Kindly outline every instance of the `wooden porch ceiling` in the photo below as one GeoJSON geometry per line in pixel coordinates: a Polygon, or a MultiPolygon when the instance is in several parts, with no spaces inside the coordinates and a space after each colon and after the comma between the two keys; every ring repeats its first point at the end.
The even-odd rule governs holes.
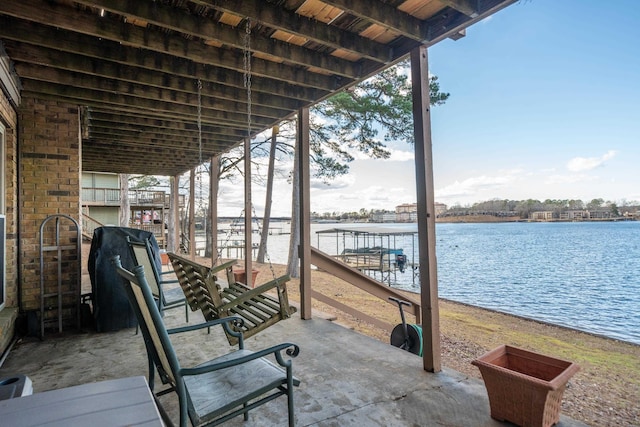
{"type": "Polygon", "coordinates": [[[248,133],[245,52],[251,52],[251,134],[265,130],[305,108],[376,73],[399,60],[420,44],[432,45],[444,39],[462,37],[465,28],[516,1],[514,0],[101,0],[0,0],[0,40],[21,82],[23,95],[72,103],[83,107],[83,170],[176,176],[210,157],[238,145],[248,133]],[[251,32],[247,39],[247,20],[251,32]],[[197,130],[200,115],[201,133],[197,130]]]}

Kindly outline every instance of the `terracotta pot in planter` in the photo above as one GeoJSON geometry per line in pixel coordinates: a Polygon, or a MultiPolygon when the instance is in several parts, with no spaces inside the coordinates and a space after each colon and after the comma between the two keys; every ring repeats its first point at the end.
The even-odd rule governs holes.
{"type": "MultiPolygon", "coordinates": [[[[246,285],[249,286],[249,285],[246,280],[246,276],[245,271],[244,269],[234,269],[233,272],[235,281],[246,285]]],[[[252,287],[256,286],[255,285],[257,276],[260,270],[256,270],[252,269],[252,281],[250,285],[252,287]]]]}
{"type": "Polygon", "coordinates": [[[541,426],[548,427],[558,423],[560,415],[562,396],[569,379],[579,370],[579,366],[573,363],[510,346],[503,345],[478,358],[472,362],[481,372],[488,394],[492,418],[502,421],[507,421],[525,427],[541,426]]]}
{"type": "Polygon", "coordinates": [[[160,254],[161,260],[162,265],[168,265],[169,263],[169,259],[168,255],[165,250],[160,250],[160,254]]]}

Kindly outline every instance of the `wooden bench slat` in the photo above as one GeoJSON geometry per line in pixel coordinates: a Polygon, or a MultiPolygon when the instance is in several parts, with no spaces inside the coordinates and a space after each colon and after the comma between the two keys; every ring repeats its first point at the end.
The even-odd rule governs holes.
{"type": "MultiPolygon", "coordinates": [[[[289,279],[288,275],[277,278],[255,288],[250,288],[245,285],[235,282],[233,278],[232,267],[237,261],[233,260],[212,268],[207,267],[173,253],[167,253],[175,271],[188,303],[192,310],[201,310],[206,320],[211,320],[232,315],[240,316],[245,322],[244,327],[240,328],[247,338],[286,318],[290,317],[292,313],[296,312],[296,308],[289,305],[286,289],[286,283],[289,279]],[[225,273],[229,285],[225,287],[220,286],[216,273],[225,273]],[[277,298],[264,292],[277,291],[277,298]]],[[[228,342],[233,345],[237,342],[236,338],[227,334],[228,342]]]]}

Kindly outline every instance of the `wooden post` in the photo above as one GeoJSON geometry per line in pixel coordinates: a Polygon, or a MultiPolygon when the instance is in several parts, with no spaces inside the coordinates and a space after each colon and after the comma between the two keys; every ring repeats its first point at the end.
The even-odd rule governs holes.
{"type": "Polygon", "coordinates": [[[310,160],[309,133],[309,108],[303,108],[298,111],[297,130],[297,140],[296,149],[299,150],[299,167],[300,191],[299,195],[300,205],[300,244],[299,248],[300,268],[300,280],[301,310],[300,314],[302,319],[311,319],[312,315],[311,304],[311,257],[310,234],[310,160]]]}
{"type": "Polygon", "coordinates": [[[245,285],[253,288],[252,275],[252,220],[253,212],[252,205],[251,182],[251,140],[248,136],[244,141],[244,170],[245,174],[244,179],[245,198],[244,209],[245,214],[244,217],[245,234],[244,253],[244,265],[246,281],[245,285]]]}
{"type": "Polygon", "coordinates": [[[218,243],[217,239],[218,231],[218,217],[217,198],[219,187],[219,181],[218,177],[219,165],[220,164],[218,155],[211,158],[210,165],[210,191],[209,200],[210,206],[211,244],[211,252],[212,266],[214,266],[217,260],[221,262],[218,258],[218,243]]]}
{"type": "Polygon", "coordinates": [[[436,253],[434,192],[430,108],[430,101],[427,46],[420,46],[411,51],[411,67],[415,145],[415,158],[419,247],[419,264],[422,312],[423,356],[423,365],[425,370],[433,372],[441,372],[441,358],[436,253]]]}
{"type": "Polygon", "coordinates": [[[170,178],[171,194],[171,200],[169,216],[169,222],[168,231],[169,233],[167,250],[173,252],[180,252],[180,238],[181,230],[180,226],[179,187],[179,182],[180,176],[177,175],[170,178]]]}

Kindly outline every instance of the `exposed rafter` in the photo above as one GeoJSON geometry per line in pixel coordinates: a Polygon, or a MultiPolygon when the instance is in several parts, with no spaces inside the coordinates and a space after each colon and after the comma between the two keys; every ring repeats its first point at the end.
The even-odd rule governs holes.
{"type": "Polygon", "coordinates": [[[195,167],[201,160],[237,147],[247,135],[248,92],[245,86],[245,53],[251,53],[251,131],[252,136],[294,116],[299,111],[341,91],[399,61],[420,44],[430,46],[447,37],[463,36],[465,28],[510,4],[516,0],[139,0],[21,0],[0,2],[0,42],[6,51],[0,65],[15,71],[21,97],[47,99],[82,107],[83,167],[94,171],[175,175],[195,167]],[[249,21],[251,30],[249,43],[244,29],[249,21]]]}

